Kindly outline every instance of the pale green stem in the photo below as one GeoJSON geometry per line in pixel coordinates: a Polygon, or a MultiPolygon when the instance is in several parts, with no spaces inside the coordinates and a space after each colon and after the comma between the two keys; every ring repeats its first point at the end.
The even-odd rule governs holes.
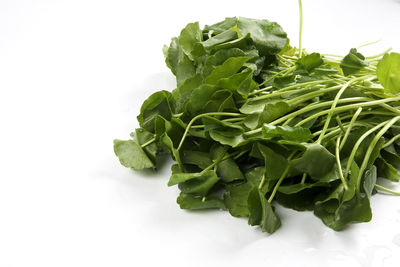
{"type": "Polygon", "coordinates": [[[388,147],[389,146],[393,143],[400,138],[400,134],[395,135],[392,139],[391,139],[387,142],[385,144],[382,148],[388,147]]]}
{"type": "Polygon", "coordinates": [[[344,134],[345,132],[345,130],[340,118],[340,116],[336,116],[336,121],[338,125],[342,131],[344,134]]]}
{"type": "Polygon", "coordinates": [[[343,174],[343,172],[340,160],[340,156],[339,147],[341,136],[339,136],[336,140],[336,147],[335,151],[336,155],[336,161],[338,169],[339,175],[340,178],[342,182],[345,189],[346,190],[348,190],[348,186],[343,174]]]}
{"type": "Polygon", "coordinates": [[[380,39],[367,43],[361,45],[356,48],[357,50],[363,47],[375,44],[381,41],[382,40],[380,37],[380,39]]]}
{"type": "Polygon", "coordinates": [[[284,179],[287,175],[291,166],[290,161],[293,157],[295,153],[296,152],[292,152],[288,159],[288,163],[285,169],[280,177],[273,190],[268,200],[269,203],[271,203],[280,185],[284,179]]]}
{"type": "Polygon", "coordinates": [[[400,192],[394,191],[392,190],[377,184],[375,186],[376,189],[392,194],[398,196],[400,196],[400,192]]]}
{"type": "Polygon", "coordinates": [[[354,124],[357,119],[357,118],[362,111],[362,107],[359,107],[354,114],[351,120],[345,133],[341,143],[340,146],[339,150],[341,150],[346,142],[349,135],[354,124]]]}
{"type": "Polygon", "coordinates": [[[386,54],[392,50],[392,48],[388,48],[387,50],[381,53],[374,56],[366,57],[367,61],[369,59],[372,59],[380,57],[386,54]]]}
{"type": "Polygon", "coordinates": [[[156,141],[156,138],[154,137],[148,141],[140,146],[143,148],[147,146],[156,141]]]}
{"type": "Polygon", "coordinates": [[[307,173],[303,173],[302,179],[301,180],[301,184],[304,184],[307,176],[307,173]]]}
{"type": "Polygon", "coordinates": [[[376,144],[382,135],[386,133],[389,128],[400,119],[400,115],[392,119],[388,122],[386,124],[375,136],[369,146],[365,154],[364,159],[359,170],[358,176],[357,179],[357,192],[360,192],[360,189],[361,181],[363,173],[367,166],[369,159],[374,148],[376,144]]]}
{"type": "MultiPolygon", "coordinates": [[[[272,93],[267,95],[258,96],[258,97],[251,98],[251,100],[261,100],[265,99],[275,96],[281,95],[287,93],[289,90],[297,88],[303,88],[308,86],[311,85],[321,84],[331,82],[330,80],[317,80],[319,81],[314,81],[306,82],[285,87],[275,91],[273,96],[272,95],[272,93]]],[[[292,90],[294,91],[290,91],[291,93],[296,91],[292,90]]]]}
{"type": "Polygon", "coordinates": [[[339,85],[331,87],[322,89],[321,89],[293,98],[287,101],[287,102],[289,105],[293,105],[295,106],[299,104],[305,102],[318,96],[324,95],[325,93],[339,89],[343,86],[342,85],[339,85]]]}
{"type": "Polygon", "coordinates": [[[299,55],[298,55],[300,59],[302,56],[302,37],[303,19],[303,14],[302,1],[300,0],[298,0],[299,10],[299,55]]]}
{"type": "MultiPolygon", "coordinates": [[[[400,100],[400,96],[396,97],[388,98],[383,99],[365,102],[353,104],[354,105],[349,105],[338,107],[336,107],[334,111],[337,112],[341,112],[350,110],[361,107],[366,107],[370,106],[379,105],[383,103],[391,102],[400,100]]],[[[331,110],[326,110],[312,115],[296,124],[295,126],[300,126],[305,123],[317,117],[328,114],[331,110]]],[[[400,114],[400,110],[399,110],[395,113],[400,114]]]]}
{"type": "MultiPolygon", "coordinates": [[[[258,90],[252,91],[254,92],[249,93],[249,96],[254,95],[267,91],[271,90],[273,87],[271,86],[269,86],[258,90]]],[[[261,84],[260,85],[261,87],[261,84]]]]}
{"type": "MultiPolygon", "coordinates": [[[[325,102],[319,103],[315,104],[315,103],[309,105],[301,109],[294,112],[288,114],[274,121],[269,123],[269,124],[273,125],[277,125],[281,123],[290,119],[292,119],[297,116],[319,108],[329,106],[331,105],[333,101],[327,101],[325,102]]],[[[353,98],[340,99],[339,102],[340,104],[345,103],[357,102],[362,101],[368,101],[372,100],[370,98],[362,97],[351,97],[353,98]]],[[[245,134],[248,135],[254,134],[262,131],[262,128],[258,128],[251,131],[246,132],[245,134]]],[[[349,110],[352,109],[352,105],[341,106],[335,109],[346,107],[350,107],[349,110]]],[[[299,122],[296,126],[303,125],[306,121],[302,123],[304,120],[299,122]]]]}
{"type": "Polygon", "coordinates": [[[349,173],[351,165],[354,159],[356,153],[360,145],[366,137],[372,133],[385,125],[389,121],[385,121],[375,126],[364,133],[357,141],[354,146],[348,159],[346,169],[344,175],[344,176],[346,180],[349,173]]]}
{"type": "Polygon", "coordinates": [[[258,188],[261,189],[264,184],[265,180],[265,174],[263,174],[262,178],[259,184],[258,188]]]}
{"type": "MultiPolygon", "coordinates": [[[[308,105],[301,109],[294,112],[288,114],[270,123],[271,124],[275,125],[293,117],[297,117],[297,116],[308,112],[316,109],[324,107],[331,106],[333,100],[329,101],[328,101],[320,103],[315,104],[315,103],[308,105]]],[[[340,99],[337,103],[341,104],[364,101],[370,101],[371,99],[372,98],[360,97],[352,97],[350,98],[340,99]]],[[[296,126],[299,126],[310,120],[315,119],[313,118],[318,117],[321,115],[315,116],[315,115],[319,114],[324,115],[330,112],[330,110],[325,110],[310,116],[296,124],[296,126]]],[[[346,107],[350,110],[351,110],[354,104],[351,105],[347,105],[339,107],[336,107],[335,111],[336,110],[340,108],[342,109],[346,107]]],[[[367,103],[365,102],[360,102],[363,103],[367,103]]],[[[359,104],[361,103],[357,103],[355,104],[359,104]]]]}
{"type": "Polygon", "coordinates": [[[365,79],[365,77],[358,77],[360,78],[355,78],[349,81],[340,89],[336,95],[334,100],[332,104],[327,117],[321,133],[317,141],[315,142],[319,145],[329,125],[331,118],[341,96],[344,92],[350,85],[356,81],[361,79],[365,79]]]}

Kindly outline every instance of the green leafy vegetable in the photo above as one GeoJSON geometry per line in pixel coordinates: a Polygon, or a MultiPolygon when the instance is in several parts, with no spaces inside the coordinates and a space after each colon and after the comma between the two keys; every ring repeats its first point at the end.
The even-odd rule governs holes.
{"type": "Polygon", "coordinates": [[[291,46],[285,32],[276,22],[239,17],[231,17],[202,29],[198,22],[190,23],[164,48],[165,62],[176,77],[177,87],[172,92],[158,91],[145,100],[137,117],[140,127],[131,134],[132,140],[114,140],[114,151],[123,166],[137,170],[155,168],[159,153],[169,154],[177,164],[172,165],[168,186],[178,185],[181,192],[177,199],[180,208],[191,210],[218,209],[227,210],[233,217],[248,217],[249,225],[258,225],[263,232],[274,233],[282,224],[273,206],[277,204],[299,211],[310,210],[327,226],[338,231],[353,223],[370,221],[372,217],[370,202],[377,191],[384,191],[396,195],[400,194],[377,184],[379,178],[400,182],[400,157],[398,153],[400,146],[400,54],[394,53],[365,57],[354,48],[344,57],[306,52],[300,42],[299,49],[291,46]]]}

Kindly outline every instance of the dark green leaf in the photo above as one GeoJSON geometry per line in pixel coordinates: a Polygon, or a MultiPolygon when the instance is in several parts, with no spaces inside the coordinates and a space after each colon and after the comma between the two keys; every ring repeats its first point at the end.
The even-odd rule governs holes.
{"type": "MultiPolygon", "coordinates": [[[[183,179],[187,178],[188,179],[184,182],[180,182],[178,186],[180,190],[184,193],[193,194],[195,195],[206,196],[207,194],[213,186],[217,183],[219,179],[215,172],[211,170],[209,171],[202,172],[201,175],[193,174],[195,176],[183,176],[186,174],[182,174],[182,176],[174,178],[174,182],[175,184],[175,180],[183,179]]],[[[173,179],[172,177],[171,175],[171,179],[173,179]]]]}
{"type": "Polygon", "coordinates": [[[228,59],[223,63],[223,64],[216,67],[215,68],[205,79],[206,83],[214,85],[218,83],[220,79],[229,77],[237,73],[244,65],[244,63],[248,61],[250,59],[247,57],[233,57],[228,59]]]}
{"type": "Polygon", "coordinates": [[[202,41],[202,32],[200,29],[199,24],[200,23],[196,22],[194,23],[190,23],[182,30],[180,35],[178,38],[179,43],[184,53],[192,60],[194,59],[192,52],[194,48],[195,44],[202,41]]]}
{"type": "Polygon", "coordinates": [[[329,152],[326,148],[318,144],[306,144],[307,149],[306,150],[301,157],[296,159],[292,160],[292,166],[296,169],[303,173],[309,174],[315,181],[320,179],[330,172],[335,165],[335,156],[329,152]]]}
{"type": "Polygon", "coordinates": [[[342,69],[345,76],[347,76],[356,73],[362,69],[364,67],[369,65],[367,61],[365,61],[365,57],[354,48],[352,48],[348,54],[344,57],[340,65],[342,69]]]}
{"type": "Polygon", "coordinates": [[[308,72],[309,73],[315,69],[323,64],[323,61],[321,55],[318,53],[313,53],[300,58],[296,63],[297,69],[302,69],[308,72]]]}
{"type": "Polygon", "coordinates": [[[141,127],[151,132],[154,132],[154,121],[156,116],[159,115],[166,119],[166,120],[170,120],[173,113],[174,108],[174,104],[172,98],[172,94],[167,91],[159,91],[154,93],[148,98],[144,101],[141,107],[140,112],[137,118],[141,127]]]}
{"type": "Polygon", "coordinates": [[[370,168],[365,171],[364,177],[363,188],[365,193],[370,200],[374,188],[376,183],[377,177],[377,169],[375,165],[372,165],[370,168]]]}
{"type": "Polygon", "coordinates": [[[223,201],[217,197],[215,196],[207,196],[203,201],[203,198],[201,197],[190,195],[191,194],[180,193],[179,197],[177,198],[177,202],[180,206],[181,209],[195,210],[212,209],[225,209],[225,206],[223,201]]]}
{"type": "Polygon", "coordinates": [[[181,157],[182,163],[187,164],[192,164],[197,166],[203,169],[207,168],[208,166],[212,164],[212,160],[209,154],[209,153],[198,151],[184,150],[182,153],[181,157]]]}
{"type": "Polygon", "coordinates": [[[227,208],[232,216],[237,217],[245,217],[249,216],[248,203],[248,198],[250,190],[253,188],[253,185],[247,182],[238,185],[234,184],[228,184],[226,187],[226,191],[224,195],[224,200],[226,208],[227,208]]]}
{"type": "Polygon", "coordinates": [[[287,40],[287,36],[281,27],[277,23],[266,20],[259,20],[241,17],[237,22],[237,27],[239,31],[242,35],[250,34],[251,39],[261,54],[272,55],[278,54],[283,48],[286,44],[287,40]]]}
{"type": "Polygon", "coordinates": [[[262,129],[264,138],[273,138],[278,137],[293,141],[301,142],[305,142],[311,139],[312,139],[312,135],[309,129],[301,127],[302,126],[292,127],[287,125],[285,126],[275,126],[268,124],[264,124],[262,129]]]}
{"type": "MultiPolygon", "coordinates": [[[[237,180],[243,180],[244,176],[238,165],[236,163],[232,158],[228,158],[219,162],[217,165],[217,173],[221,179],[225,182],[231,182],[237,180]]],[[[223,156],[226,152],[226,148],[225,148],[221,146],[214,146],[211,150],[211,155],[214,161],[218,160],[219,157],[223,156]]]]}
{"type": "Polygon", "coordinates": [[[273,233],[281,226],[281,222],[279,218],[275,213],[271,205],[265,198],[262,192],[257,188],[259,187],[254,187],[250,192],[248,198],[248,208],[250,213],[248,223],[251,225],[260,225],[263,232],[273,233]]]}
{"type": "Polygon", "coordinates": [[[375,163],[377,165],[378,175],[380,177],[390,180],[394,182],[399,182],[400,180],[400,172],[394,167],[392,165],[382,158],[378,158],[375,163]]]}
{"type": "MultiPolygon", "coordinates": [[[[150,141],[154,138],[154,134],[142,128],[137,128],[135,131],[135,136],[139,145],[141,145],[145,144],[150,141]]],[[[142,148],[145,152],[146,154],[152,162],[156,162],[156,156],[158,151],[158,147],[156,143],[154,142],[152,143],[147,145],[143,148],[142,148]]]]}

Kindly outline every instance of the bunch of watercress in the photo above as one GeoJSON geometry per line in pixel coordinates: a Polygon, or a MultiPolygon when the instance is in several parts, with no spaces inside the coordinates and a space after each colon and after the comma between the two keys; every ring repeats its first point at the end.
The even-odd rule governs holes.
{"type": "Polygon", "coordinates": [[[297,49],[289,45],[287,35],[278,24],[271,21],[232,17],[201,29],[198,23],[189,23],[164,51],[167,65],[176,77],[177,88],[171,92],[159,91],[151,95],[142,105],[138,119],[140,126],[132,135],[132,140],[114,140],[114,150],[122,165],[136,170],[155,168],[159,153],[169,153],[175,161],[168,186],[178,185],[181,192],[177,200],[181,208],[192,210],[217,208],[228,210],[234,217],[248,217],[249,225],[259,225],[262,231],[272,233],[280,227],[281,222],[273,206],[274,202],[299,211],[310,210],[330,228],[340,230],[350,223],[371,221],[370,197],[379,190],[396,193],[377,184],[377,177],[398,182],[400,175],[397,169],[400,165],[400,94],[400,54],[387,52],[366,58],[354,48],[344,57],[305,52],[301,47],[297,49]]]}

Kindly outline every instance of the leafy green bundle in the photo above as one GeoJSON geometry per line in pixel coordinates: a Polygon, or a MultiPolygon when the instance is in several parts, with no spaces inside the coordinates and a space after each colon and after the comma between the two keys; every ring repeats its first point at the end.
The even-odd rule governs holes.
{"type": "Polygon", "coordinates": [[[153,94],[143,103],[138,119],[140,126],[132,135],[132,140],[114,140],[114,150],[122,165],[137,170],[155,167],[159,153],[169,153],[175,161],[168,186],[177,185],[181,191],[177,201],[181,208],[192,210],[217,208],[228,210],[234,217],[248,217],[249,225],[260,225],[262,231],[272,233],[280,227],[281,222],[273,206],[274,202],[299,211],[310,210],[330,228],[340,230],[350,223],[371,221],[370,198],[378,190],[399,194],[375,183],[378,177],[398,182],[400,175],[397,169],[400,165],[400,94],[400,54],[387,52],[366,58],[354,48],[344,57],[314,53],[310,54],[290,46],[285,32],[277,23],[261,20],[233,17],[200,30],[199,23],[189,23],[164,51],[167,65],[176,77],[178,87],[171,92],[159,91],[153,94]]]}

